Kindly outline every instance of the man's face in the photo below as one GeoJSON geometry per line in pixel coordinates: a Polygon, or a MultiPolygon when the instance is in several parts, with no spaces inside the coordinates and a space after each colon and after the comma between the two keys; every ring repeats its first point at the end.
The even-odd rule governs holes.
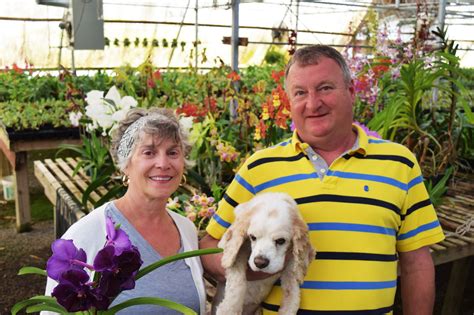
{"type": "Polygon", "coordinates": [[[342,71],[337,63],[329,58],[323,57],[319,59],[317,64],[302,67],[296,62],[290,69],[286,81],[287,89],[291,105],[291,110],[292,118],[298,133],[301,139],[314,147],[318,147],[318,144],[323,143],[329,139],[339,141],[350,135],[353,118],[352,108],[355,96],[353,85],[345,83],[342,71]]]}

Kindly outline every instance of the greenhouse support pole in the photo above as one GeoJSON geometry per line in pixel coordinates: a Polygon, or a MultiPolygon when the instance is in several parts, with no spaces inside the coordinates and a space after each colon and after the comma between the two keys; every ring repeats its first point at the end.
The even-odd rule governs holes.
{"type": "MultiPolygon", "coordinates": [[[[240,0],[232,0],[232,28],[231,47],[232,51],[231,55],[232,61],[232,70],[238,73],[239,71],[238,57],[239,39],[239,4],[240,0]]],[[[229,106],[230,116],[231,120],[235,120],[237,117],[237,112],[238,102],[235,96],[231,101],[229,106]]],[[[236,93],[238,93],[239,89],[239,81],[233,81],[233,86],[236,93]]]]}
{"type": "Polygon", "coordinates": [[[438,25],[442,31],[444,28],[445,23],[446,5],[446,0],[441,0],[439,1],[438,18],[438,25]]]}
{"type": "Polygon", "coordinates": [[[232,34],[231,43],[232,51],[231,55],[232,59],[232,69],[236,72],[238,72],[238,56],[239,34],[239,4],[240,0],[232,0],[232,34]]]}
{"type": "Polygon", "coordinates": [[[295,39],[295,45],[297,44],[298,34],[298,30],[299,14],[300,4],[300,0],[297,0],[296,7],[296,16],[295,27],[295,31],[297,35],[295,39]]]}
{"type": "Polygon", "coordinates": [[[75,58],[74,45],[71,49],[71,71],[74,76],[76,75],[75,62],[75,58]]]}
{"type": "MultiPolygon", "coordinates": [[[[437,20],[439,20],[437,24],[441,31],[443,31],[445,23],[446,4],[446,0],[439,0],[438,16],[437,20]]],[[[430,106],[431,112],[432,110],[432,115],[434,115],[433,111],[433,107],[437,104],[438,100],[439,92],[437,87],[433,88],[432,97],[432,102],[430,106]]],[[[438,78],[435,83],[437,85],[439,82],[438,78]]]]}
{"type": "Polygon", "coordinates": [[[198,66],[198,44],[199,46],[198,38],[199,40],[198,33],[198,0],[196,0],[195,5],[195,69],[197,72],[198,66]]]}

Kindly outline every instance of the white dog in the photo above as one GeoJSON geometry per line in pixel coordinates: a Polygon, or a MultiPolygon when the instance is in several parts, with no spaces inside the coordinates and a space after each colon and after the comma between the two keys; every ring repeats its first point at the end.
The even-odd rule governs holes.
{"type": "Polygon", "coordinates": [[[265,193],[256,196],[248,202],[241,204],[235,208],[235,221],[225,233],[219,243],[219,247],[224,249],[221,263],[226,272],[226,282],[223,302],[218,305],[216,315],[255,314],[259,308],[260,304],[269,293],[275,281],[280,277],[283,294],[279,314],[296,314],[300,303],[300,297],[299,286],[303,281],[309,265],[314,258],[314,251],[309,240],[307,226],[299,213],[296,203],[289,195],[282,193],[265,193]],[[246,277],[247,265],[253,270],[275,275],[263,280],[247,282],[246,277]]]}

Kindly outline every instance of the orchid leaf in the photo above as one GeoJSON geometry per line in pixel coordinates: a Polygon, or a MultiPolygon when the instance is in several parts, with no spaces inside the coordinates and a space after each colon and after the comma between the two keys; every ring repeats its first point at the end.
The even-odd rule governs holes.
{"type": "Polygon", "coordinates": [[[35,274],[46,276],[47,276],[46,270],[35,267],[23,267],[19,270],[18,275],[35,274]]]}
{"type": "Polygon", "coordinates": [[[67,311],[61,306],[57,303],[56,299],[50,296],[36,296],[27,300],[21,301],[17,303],[12,307],[11,312],[12,315],[16,315],[18,312],[27,307],[29,307],[35,304],[40,307],[44,307],[42,308],[37,310],[37,311],[42,310],[46,310],[45,306],[46,307],[56,308],[55,309],[55,311],[62,313],[67,313],[67,311]]]}
{"type": "Polygon", "coordinates": [[[36,304],[38,305],[33,305],[26,308],[26,313],[36,313],[42,311],[49,311],[58,313],[63,314],[73,314],[75,313],[70,313],[65,310],[64,308],[59,305],[55,306],[56,305],[42,304],[36,304]]]}
{"type": "Polygon", "coordinates": [[[138,272],[135,278],[137,280],[159,267],[177,260],[198,256],[210,254],[215,254],[220,253],[224,250],[220,248],[212,248],[210,249],[205,249],[190,251],[182,253],[168,257],[149,265],[138,272]]]}
{"type": "Polygon", "coordinates": [[[142,297],[138,298],[134,298],[114,306],[108,310],[101,313],[105,315],[110,315],[114,314],[119,311],[131,306],[140,305],[156,305],[161,306],[178,311],[184,314],[195,315],[197,313],[191,309],[181,304],[165,299],[153,297],[142,297]]]}

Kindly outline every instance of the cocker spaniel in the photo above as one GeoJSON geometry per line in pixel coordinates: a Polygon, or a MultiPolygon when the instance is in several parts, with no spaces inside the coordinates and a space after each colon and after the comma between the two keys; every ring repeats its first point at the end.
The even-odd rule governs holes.
{"type": "Polygon", "coordinates": [[[261,302],[266,298],[276,280],[280,277],[283,296],[279,310],[279,314],[296,314],[300,303],[299,285],[302,283],[308,267],[315,255],[309,239],[307,226],[300,214],[295,201],[288,195],[284,193],[265,193],[256,196],[248,202],[241,204],[235,208],[235,221],[225,233],[219,243],[219,247],[224,249],[221,263],[226,273],[226,281],[223,300],[217,307],[216,315],[253,314],[259,311],[261,302]],[[247,265],[254,271],[274,274],[266,279],[248,282],[246,278],[247,265]]]}

